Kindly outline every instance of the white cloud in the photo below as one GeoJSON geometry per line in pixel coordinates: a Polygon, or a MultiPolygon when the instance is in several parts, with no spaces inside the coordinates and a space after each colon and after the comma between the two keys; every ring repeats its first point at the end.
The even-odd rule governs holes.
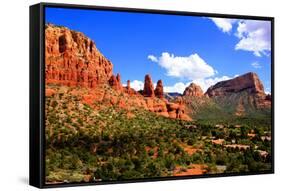
{"type": "Polygon", "coordinates": [[[150,61],[152,57],[154,61],[154,62],[158,63],[161,67],[165,68],[168,76],[183,78],[190,80],[200,79],[210,77],[212,76],[217,72],[209,65],[197,54],[196,53],[189,56],[184,57],[176,56],[167,52],[163,52],[161,56],[158,58],[152,55],[150,55],[150,61]]]}
{"type": "Polygon", "coordinates": [[[271,26],[269,21],[265,21],[245,20],[240,20],[238,24],[236,35],[240,40],[236,45],[235,48],[237,50],[241,50],[250,51],[254,53],[254,55],[259,57],[263,55],[268,55],[268,52],[271,51],[271,26]]]}
{"type": "Polygon", "coordinates": [[[148,59],[159,64],[162,67],[166,69],[168,77],[169,76],[187,79],[188,81],[187,83],[181,82],[176,83],[170,86],[165,86],[164,82],[164,92],[177,92],[182,94],[187,86],[188,87],[191,82],[193,82],[200,86],[204,92],[212,85],[213,85],[220,81],[231,79],[231,77],[226,76],[216,77],[212,77],[218,72],[209,65],[197,54],[193,54],[185,57],[175,56],[172,54],[165,52],[163,52],[159,58],[153,55],[149,55],[148,59]]]}
{"type": "Polygon", "coordinates": [[[234,19],[218,18],[210,18],[220,30],[221,30],[225,33],[230,33],[231,29],[232,31],[232,25],[238,20],[234,19]]]}
{"type": "Polygon", "coordinates": [[[137,91],[142,90],[144,86],[144,83],[142,81],[136,80],[134,80],[130,82],[130,87],[137,91]]]}
{"type": "MultiPolygon", "coordinates": [[[[192,80],[192,81],[186,83],[180,82],[178,82],[170,86],[165,86],[165,82],[164,85],[164,92],[177,92],[181,94],[184,92],[185,88],[189,86],[191,82],[192,82],[198,85],[202,88],[203,92],[207,92],[205,91],[211,86],[221,81],[228,80],[238,76],[238,75],[233,76],[235,77],[224,76],[211,78],[201,79],[192,80]]],[[[142,90],[144,86],[144,84],[142,81],[136,80],[132,80],[130,84],[131,88],[135,89],[137,91],[142,90]]],[[[156,83],[154,83],[154,87],[156,87],[156,83]]],[[[126,86],[126,84],[123,84],[123,86],[126,86]]]]}
{"type": "MultiPolygon", "coordinates": [[[[142,90],[143,90],[144,86],[144,82],[138,80],[134,80],[130,82],[130,87],[137,91],[142,90]]],[[[128,85],[123,83],[122,86],[124,87],[128,87],[126,86],[128,85]]],[[[155,88],[157,84],[155,83],[153,83],[153,87],[155,88]]]]}
{"type": "Polygon", "coordinates": [[[178,82],[171,86],[164,86],[164,92],[177,92],[182,94],[187,86],[189,86],[190,82],[189,82],[185,84],[181,82],[178,82]]]}
{"type": "Polygon", "coordinates": [[[193,80],[193,81],[185,83],[181,82],[175,83],[174,85],[170,86],[164,86],[164,92],[177,92],[182,94],[184,92],[185,88],[189,86],[191,82],[192,82],[198,85],[202,88],[203,92],[207,92],[206,91],[210,86],[214,85],[219,82],[222,81],[232,79],[232,77],[226,76],[222,76],[220,77],[211,78],[201,79],[193,80]]]}
{"type": "Polygon", "coordinates": [[[262,67],[258,62],[254,62],[250,65],[253,67],[257,69],[263,68],[262,67]]]}
{"type": "Polygon", "coordinates": [[[154,55],[148,55],[148,57],[147,58],[153,62],[158,62],[157,56],[156,58],[154,55]]]}
{"type": "Polygon", "coordinates": [[[194,80],[193,82],[197,84],[198,85],[200,85],[203,91],[206,92],[206,91],[210,86],[214,85],[219,82],[222,81],[228,80],[233,78],[228,76],[223,76],[221,77],[210,78],[202,79],[194,80]]]}
{"type": "Polygon", "coordinates": [[[235,35],[239,40],[239,41],[235,46],[235,50],[240,50],[249,51],[253,52],[255,56],[261,57],[262,55],[266,55],[266,57],[271,50],[271,25],[270,21],[247,20],[228,19],[224,18],[210,18],[220,30],[221,30],[225,33],[230,33],[233,27],[233,24],[238,23],[238,24],[235,35]]]}

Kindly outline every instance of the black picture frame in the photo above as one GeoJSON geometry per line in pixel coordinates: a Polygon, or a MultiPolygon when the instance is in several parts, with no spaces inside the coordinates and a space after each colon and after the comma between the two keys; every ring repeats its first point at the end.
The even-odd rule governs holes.
{"type": "Polygon", "coordinates": [[[39,188],[45,188],[62,187],[77,186],[124,183],[147,182],[153,181],[174,180],[185,179],[204,178],[219,177],[238,176],[262,174],[270,174],[274,173],[274,17],[268,17],[244,15],[221,14],[211,13],[190,12],[180,11],[146,9],[140,9],[120,7],[110,7],[87,5],[59,4],[53,3],[41,3],[30,6],[30,51],[30,79],[29,83],[30,87],[29,106],[30,125],[29,142],[29,184],[39,188]],[[174,177],[148,178],[117,181],[107,181],[87,183],[75,183],[45,184],[45,125],[45,65],[45,35],[44,31],[45,21],[45,7],[68,8],[79,9],[113,11],[137,13],[146,13],[171,15],[194,16],[201,16],[223,18],[231,18],[261,20],[271,21],[271,85],[272,105],[271,110],[272,116],[271,120],[272,126],[272,130],[271,134],[272,139],[271,143],[272,153],[272,169],[268,171],[253,173],[229,173],[219,174],[197,175],[174,177]]]}

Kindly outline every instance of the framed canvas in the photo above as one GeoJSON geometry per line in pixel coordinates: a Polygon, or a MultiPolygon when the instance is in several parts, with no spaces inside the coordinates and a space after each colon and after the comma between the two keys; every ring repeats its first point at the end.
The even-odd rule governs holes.
{"type": "Polygon", "coordinates": [[[274,18],[270,17],[172,11],[44,3],[30,6],[30,184],[39,188],[167,180],[265,174],[274,173],[274,18]]]}

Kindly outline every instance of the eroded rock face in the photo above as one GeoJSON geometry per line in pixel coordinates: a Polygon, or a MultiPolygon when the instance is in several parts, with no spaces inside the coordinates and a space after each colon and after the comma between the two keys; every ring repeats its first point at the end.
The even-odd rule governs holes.
{"type": "Polygon", "coordinates": [[[272,96],[269,94],[267,94],[265,99],[269,101],[273,100],[272,99],[272,96]]]}
{"type": "Polygon", "coordinates": [[[187,87],[186,88],[184,92],[183,91],[183,96],[199,97],[202,97],[204,95],[203,92],[203,91],[200,86],[195,84],[196,83],[192,83],[187,87]]]}
{"type": "Polygon", "coordinates": [[[151,78],[150,75],[147,74],[145,77],[144,87],[143,92],[143,96],[148,97],[153,97],[155,96],[154,91],[153,83],[151,78]]]}
{"type": "Polygon", "coordinates": [[[191,120],[191,118],[186,114],[185,105],[181,103],[167,103],[167,107],[168,113],[170,118],[186,120],[191,120]]]}
{"type": "Polygon", "coordinates": [[[161,98],[165,97],[164,96],[164,93],[162,80],[158,80],[157,83],[156,87],[154,91],[156,97],[161,98]]]}
{"type": "Polygon", "coordinates": [[[167,117],[174,119],[179,119],[189,121],[193,120],[187,115],[185,104],[178,102],[175,103],[169,102],[167,100],[163,99],[157,99],[149,97],[149,98],[144,99],[146,100],[146,109],[157,114],[162,116],[167,117]]]}
{"type": "MultiPolygon", "coordinates": [[[[175,107],[171,107],[171,103],[164,99],[163,84],[160,79],[157,83],[156,89],[154,90],[152,79],[149,75],[145,76],[144,88],[142,94],[131,88],[130,82],[128,79],[126,88],[122,86],[120,74],[114,75],[112,71],[113,67],[112,63],[103,56],[96,47],[94,42],[83,34],[79,32],[73,31],[65,27],[60,27],[49,24],[45,26],[45,35],[46,39],[45,44],[45,67],[46,81],[47,85],[52,84],[60,85],[64,88],[69,88],[65,86],[73,86],[79,88],[75,88],[69,93],[76,96],[82,94],[82,101],[87,104],[98,110],[113,105],[126,110],[130,112],[132,108],[141,108],[163,116],[177,119],[192,120],[185,112],[184,104],[174,103],[175,107]],[[82,90],[78,87],[84,87],[82,90]],[[94,103],[100,103],[95,105],[94,103]]],[[[52,96],[57,93],[52,89],[46,89],[46,96],[52,96]]]]}
{"type": "Polygon", "coordinates": [[[127,89],[131,89],[130,82],[130,80],[127,80],[127,89]]]}
{"type": "Polygon", "coordinates": [[[236,94],[239,98],[239,102],[237,106],[237,110],[239,115],[249,106],[253,107],[257,109],[270,108],[271,106],[271,96],[269,96],[265,94],[263,85],[259,78],[257,74],[251,72],[237,77],[233,79],[219,82],[213,86],[212,86],[207,90],[206,95],[211,98],[215,97],[218,98],[228,98],[235,97],[236,94]]]}
{"type": "Polygon", "coordinates": [[[103,56],[96,47],[95,43],[90,39],[83,34],[79,32],[73,31],[65,27],[60,27],[50,24],[45,25],[45,60],[46,84],[57,84],[71,86],[79,86],[92,88],[99,84],[107,82],[111,78],[112,74],[112,63],[103,56]]]}
{"type": "Polygon", "coordinates": [[[252,72],[244,74],[245,75],[239,76],[233,79],[219,82],[213,86],[209,87],[206,93],[209,97],[218,96],[222,96],[233,93],[237,93],[242,91],[246,91],[251,94],[255,94],[260,93],[264,94],[264,88],[260,80],[256,74],[252,72]]]}
{"type": "Polygon", "coordinates": [[[122,90],[122,88],[121,77],[119,73],[115,76],[116,75],[112,75],[108,82],[109,82],[109,85],[116,90],[122,90]]]}
{"type": "Polygon", "coordinates": [[[122,86],[121,81],[121,75],[118,73],[117,72],[116,79],[117,81],[119,86],[122,86]]]}

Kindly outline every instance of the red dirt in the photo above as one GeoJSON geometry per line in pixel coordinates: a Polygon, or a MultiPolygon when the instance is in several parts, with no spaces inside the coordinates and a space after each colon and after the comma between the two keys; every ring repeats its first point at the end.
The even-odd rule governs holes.
{"type": "Polygon", "coordinates": [[[183,143],[179,143],[179,144],[184,150],[184,151],[190,155],[192,155],[198,151],[200,151],[200,149],[196,148],[192,147],[194,146],[187,145],[183,143]]]}
{"type": "Polygon", "coordinates": [[[207,166],[202,164],[192,164],[188,167],[176,166],[176,167],[173,172],[173,175],[176,176],[182,176],[197,175],[201,175],[207,172],[206,167],[207,169],[207,166]]]}
{"type": "Polygon", "coordinates": [[[222,145],[223,144],[225,140],[223,139],[219,139],[215,140],[212,140],[212,143],[218,145],[222,145]]]}

